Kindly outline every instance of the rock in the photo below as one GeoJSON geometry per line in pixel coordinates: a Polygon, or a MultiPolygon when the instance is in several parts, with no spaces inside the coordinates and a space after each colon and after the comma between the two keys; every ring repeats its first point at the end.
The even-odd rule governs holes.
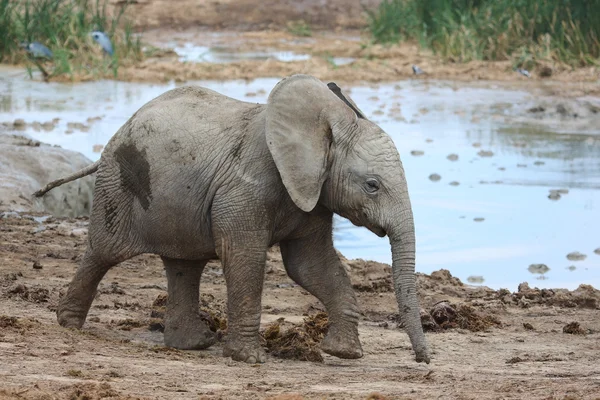
{"type": "Polygon", "coordinates": [[[576,251],[577,252],[572,252],[568,254],[567,254],[566,258],[570,261],[582,261],[586,259],[587,257],[586,255],[576,251]]]}
{"type": "Polygon", "coordinates": [[[466,280],[470,283],[482,284],[485,280],[483,276],[469,276],[466,280]]]}
{"type": "Polygon", "coordinates": [[[55,128],[54,124],[50,121],[46,122],[45,122],[40,126],[46,131],[51,131],[55,128]]]}
{"type": "Polygon", "coordinates": [[[43,266],[38,262],[40,261],[35,261],[33,264],[33,269],[37,269],[38,270],[43,269],[43,266]]]}
{"type": "Polygon", "coordinates": [[[527,323],[523,323],[523,327],[527,330],[530,331],[532,331],[536,329],[531,325],[533,324],[527,323]]]}
{"type": "Polygon", "coordinates": [[[68,122],[67,124],[67,128],[71,130],[79,130],[83,132],[88,132],[89,130],[89,126],[79,122],[68,122]]]}
{"type": "Polygon", "coordinates": [[[528,268],[529,273],[542,274],[546,273],[551,270],[550,269],[547,265],[543,264],[531,264],[528,268]]]}
{"type": "Polygon", "coordinates": [[[481,150],[476,154],[479,155],[481,157],[491,157],[495,154],[491,151],[481,150]]]}
{"type": "Polygon", "coordinates": [[[564,116],[566,116],[569,112],[565,106],[564,104],[560,103],[556,105],[556,112],[561,115],[564,116]]]}
{"type": "Polygon", "coordinates": [[[570,271],[574,271],[576,270],[576,266],[572,265],[566,268],[570,271]]]}
{"type": "Polygon", "coordinates": [[[594,251],[595,254],[600,255],[600,247],[596,249],[594,251]]]}
{"type": "Polygon", "coordinates": [[[413,150],[412,152],[411,150],[411,155],[416,156],[420,156],[424,155],[424,151],[418,150],[413,150]]]}
{"type": "Polygon", "coordinates": [[[21,128],[25,126],[26,126],[26,122],[22,119],[15,119],[13,123],[13,127],[17,128],[21,128]]]}
{"type": "Polygon", "coordinates": [[[538,113],[546,111],[544,110],[546,109],[542,106],[534,106],[536,107],[529,108],[527,111],[531,113],[538,113]]]}
{"type": "Polygon", "coordinates": [[[47,212],[55,216],[73,217],[89,215],[92,202],[95,178],[93,174],[55,188],[41,198],[34,198],[31,194],[51,181],[70,174],[92,163],[89,159],[79,153],[57,147],[47,145],[19,135],[12,135],[0,134],[0,211],[22,211],[47,212]]]}
{"type": "Polygon", "coordinates": [[[457,181],[453,181],[448,184],[452,186],[457,186],[461,184],[457,181]]]}
{"type": "Polygon", "coordinates": [[[542,161],[536,161],[535,160],[534,165],[539,166],[543,165],[546,163],[542,161]]]}
{"type": "Polygon", "coordinates": [[[482,222],[486,219],[482,217],[477,217],[472,220],[475,222],[482,222]]]}
{"type": "Polygon", "coordinates": [[[561,196],[557,191],[550,191],[550,194],[546,197],[551,200],[558,200],[562,197],[561,196]]]}
{"type": "Polygon", "coordinates": [[[436,182],[441,180],[441,176],[439,174],[435,173],[434,173],[429,176],[429,178],[430,180],[436,182]]]}
{"type": "Polygon", "coordinates": [[[459,158],[460,157],[456,154],[449,154],[447,157],[448,160],[453,161],[457,161],[459,158]]]}

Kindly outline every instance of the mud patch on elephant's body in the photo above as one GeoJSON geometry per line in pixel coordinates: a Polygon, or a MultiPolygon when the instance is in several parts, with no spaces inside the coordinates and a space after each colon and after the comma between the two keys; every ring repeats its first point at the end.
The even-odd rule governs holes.
{"type": "Polygon", "coordinates": [[[146,152],[144,149],[140,150],[134,145],[129,143],[119,145],[114,154],[120,170],[120,178],[121,186],[125,192],[128,192],[136,198],[140,203],[144,210],[147,210],[152,199],[152,192],[150,186],[150,166],[146,156],[146,152]]]}

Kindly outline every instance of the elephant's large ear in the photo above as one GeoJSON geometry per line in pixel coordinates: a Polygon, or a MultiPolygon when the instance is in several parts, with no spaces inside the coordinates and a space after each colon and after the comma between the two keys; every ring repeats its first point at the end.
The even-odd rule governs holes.
{"type": "Polygon", "coordinates": [[[340,100],[327,85],[312,76],[304,75],[294,75],[280,81],[269,95],[266,117],[266,138],[268,146],[287,191],[296,205],[305,212],[311,211],[318,201],[323,183],[327,177],[330,163],[329,154],[334,135],[332,131],[347,129],[357,121],[357,114],[340,100]]]}

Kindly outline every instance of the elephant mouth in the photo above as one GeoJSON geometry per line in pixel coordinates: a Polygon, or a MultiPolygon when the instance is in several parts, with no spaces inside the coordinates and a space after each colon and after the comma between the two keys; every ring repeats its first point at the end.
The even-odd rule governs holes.
{"type": "Polygon", "coordinates": [[[348,218],[353,225],[360,227],[365,227],[369,230],[375,234],[380,237],[385,237],[387,233],[384,229],[377,226],[373,224],[367,223],[361,223],[349,218],[348,218]]]}
{"type": "Polygon", "coordinates": [[[383,229],[372,225],[368,225],[365,227],[375,234],[380,237],[385,237],[386,235],[386,231],[383,229]]]}

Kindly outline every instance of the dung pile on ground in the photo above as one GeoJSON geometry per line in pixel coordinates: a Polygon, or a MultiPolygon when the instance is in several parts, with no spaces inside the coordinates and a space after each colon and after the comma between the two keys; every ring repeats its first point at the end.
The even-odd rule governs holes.
{"type": "Polygon", "coordinates": [[[570,291],[566,289],[546,289],[530,288],[526,282],[519,285],[518,291],[508,296],[503,296],[503,302],[511,304],[515,304],[525,308],[535,304],[538,305],[545,305],[569,308],[579,308],[600,309],[600,291],[590,285],[582,284],[574,291],[570,291]]]}
{"type": "Polygon", "coordinates": [[[484,331],[493,326],[501,326],[500,321],[495,316],[478,312],[471,306],[467,304],[461,304],[455,305],[443,300],[432,307],[428,314],[424,312],[421,313],[422,326],[425,331],[437,331],[455,328],[459,328],[468,330],[474,332],[484,331]]]}
{"type": "MultiPolygon", "coordinates": [[[[227,327],[227,318],[224,304],[216,299],[212,294],[201,294],[200,299],[199,309],[198,313],[201,318],[213,332],[218,333],[220,338],[227,327]]],[[[153,302],[150,315],[151,318],[149,326],[149,330],[164,332],[164,320],[168,296],[165,292],[164,294],[159,294],[153,302]]]]}
{"type": "Polygon", "coordinates": [[[5,330],[12,329],[21,331],[28,330],[39,325],[39,321],[35,319],[31,318],[17,318],[12,316],[0,315],[0,330],[5,330]]]}
{"type": "Polygon", "coordinates": [[[4,315],[0,315],[0,329],[9,328],[15,328],[20,326],[18,319],[15,317],[11,317],[4,315]]]}
{"type": "Polygon", "coordinates": [[[23,284],[17,284],[8,290],[7,294],[9,298],[14,298],[16,297],[26,301],[37,303],[48,302],[49,300],[49,290],[44,288],[38,287],[33,287],[31,288],[23,284]]]}
{"type": "Polygon", "coordinates": [[[568,324],[563,327],[563,333],[569,334],[580,335],[584,335],[587,333],[585,329],[583,329],[578,322],[575,321],[568,324]]]}
{"type": "Polygon", "coordinates": [[[302,325],[295,325],[281,332],[281,325],[283,322],[283,317],[266,328],[262,335],[266,342],[267,348],[270,354],[276,357],[286,359],[293,359],[302,361],[323,362],[323,359],[319,349],[319,345],[326,333],[328,328],[328,318],[326,313],[321,312],[305,317],[302,325]]]}
{"type": "Polygon", "coordinates": [[[200,310],[199,312],[201,317],[208,325],[211,331],[218,333],[221,331],[221,333],[227,330],[227,316],[225,310],[225,303],[217,299],[211,294],[201,294],[200,299],[200,310]]]}

